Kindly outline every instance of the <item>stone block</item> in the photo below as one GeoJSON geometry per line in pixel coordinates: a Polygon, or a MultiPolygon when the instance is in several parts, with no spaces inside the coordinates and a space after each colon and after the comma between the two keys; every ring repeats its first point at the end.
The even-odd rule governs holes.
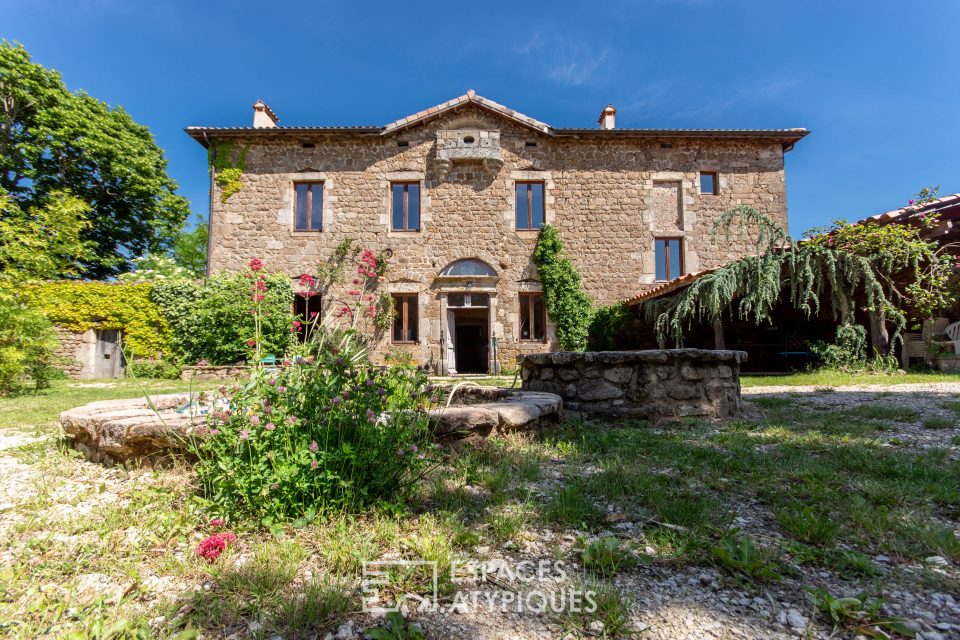
{"type": "Polygon", "coordinates": [[[619,387],[602,380],[591,380],[583,382],[579,385],[577,394],[580,399],[586,401],[593,402],[618,398],[623,395],[623,390],[619,387]]]}
{"type": "Polygon", "coordinates": [[[677,384],[676,385],[672,385],[667,388],[667,395],[674,400],[692,400],[701,396],[701,392],[696,386],[677,384]]]}
{"type": "Polygon", "coordinates": [[[626,367],[614,367],[608,369],[603,372],[603,378],[615,384],[624,384],[630,381],[633,374],[633,369],[626,367]]]}
{"type": "Polygon", "coordinates": [[[693,366],[686,364],[681,367],[680,372],[681,376],[684,380],[693,381],[702,380],[705,376],[705,372],[703,368],[693,366]]]}

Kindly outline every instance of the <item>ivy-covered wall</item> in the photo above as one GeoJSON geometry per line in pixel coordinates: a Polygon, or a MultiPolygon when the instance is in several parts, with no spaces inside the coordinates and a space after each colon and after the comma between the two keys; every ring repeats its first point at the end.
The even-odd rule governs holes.
{"type": "Polygon", "coordinates": [[[150,294],[153,285],[147,282],[135,284],[77,281],[73,282],[50,282],[27,285],[23,291],[24,296],[33,306],[41,311],[55,324],[69,331],[83,333],[90,329],[119,329],[124,331],[124,347],[128,354],[143,358],[154,358],[161,354],[169,355],[173,350],[173,335],[159,306],[151,300],[150,294]]]}

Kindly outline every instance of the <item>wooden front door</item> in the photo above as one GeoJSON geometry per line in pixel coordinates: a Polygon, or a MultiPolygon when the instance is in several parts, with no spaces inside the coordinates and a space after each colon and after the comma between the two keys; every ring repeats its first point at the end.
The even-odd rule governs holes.
{"type": "Polygon", "coordinates": [[[123,355],[120,346],[120,330],[98,330],[93,367],[93,378],[116,378],[123,377],[124,371],[123,355]]]}

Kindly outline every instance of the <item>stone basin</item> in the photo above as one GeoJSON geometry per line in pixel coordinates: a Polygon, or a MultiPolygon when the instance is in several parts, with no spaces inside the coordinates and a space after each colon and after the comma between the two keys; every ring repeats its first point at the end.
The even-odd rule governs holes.
{"type": "MultiPolygon", "coordinates": [[[[61,413],[60,422],[67,437],[77,449],[92,461],[111,465],[125,463],[153,466],[168,464],[174,456],[186,454],[186,443],[194,427],[206,424],[206,416],[176,411],[197,398],[197,394],[179,393],[137,398],[93,402],[61,413]]],[[[496,433],[535,429],[560,421],[563,403],[560,397],[551,393],[487,387],[459,387],[450,406],[430,410],[430,419],[436,439],[446,442],[487,437],[496,433]]]]}

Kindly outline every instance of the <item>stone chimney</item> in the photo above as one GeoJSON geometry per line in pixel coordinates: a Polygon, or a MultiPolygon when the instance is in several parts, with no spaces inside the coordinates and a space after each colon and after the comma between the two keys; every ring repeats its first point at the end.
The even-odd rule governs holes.
{"type": "Polygon", "coordinates": [[[278,119],[275,113],[261,100],[257,100],[253,106],[254,113],[253,124],[253,128],[273,128],[277,126],[278,119]]]}
{"type": "Polygon", "coordinates": [[[611,130],[615,128],[615,118],[616,110],[612,105],[608,104],[606,108],[603,109],[598,119],[598,123],[601,129],[611,130]]]}

